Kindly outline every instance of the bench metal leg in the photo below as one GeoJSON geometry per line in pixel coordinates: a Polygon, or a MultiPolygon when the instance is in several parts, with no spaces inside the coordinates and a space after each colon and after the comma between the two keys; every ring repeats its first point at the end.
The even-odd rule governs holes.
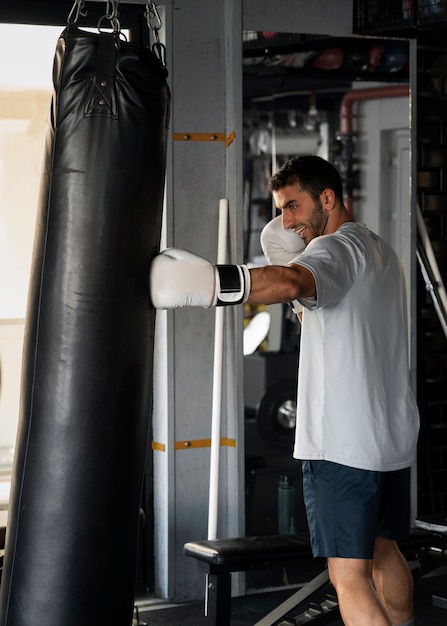
{"type": "Polygon", "coordinates": [[[290,597],[254,625],[255,626],[272,626],[298,605],[308,599],[313,593],[317,591],[329,582],[328,570],[324,570],[322,573],[307,583],[290,597]]]}
{"type": "Polygon", "coordinates": [[[225,574],[207,574],[206,578],[207,582],[205,616],[206,614],[206,623],[210,626],[230,626],[231,616],[231,573],[225,574]]]}

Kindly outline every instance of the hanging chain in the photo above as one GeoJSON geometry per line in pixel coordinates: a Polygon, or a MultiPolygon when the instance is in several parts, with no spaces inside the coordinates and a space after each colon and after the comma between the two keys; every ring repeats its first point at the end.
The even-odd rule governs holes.
{"type": "Polygon", "coordinates": [[[106,5],[106,13],[99,19],[97,27],[98,27],[98,30],[101,30],[101,25],[104,20],[108,20],[114,33],[119,35],[120,33],[121,27],[119,19],[119,0],[107,0],[106,5]]]}
{"type": "Polygon", "coordinates": [[[147,0],[145,13],[144,12],[149,30],[153,33],[155,41],[152,48],[164,67],[166,64],[166,47],[160,42],[159,31],[163,25],[156,5],[153,0],[147,0]]]}
{"type": "Polygon", "coordinates": [[[80,16],[85,17],[87,16],[87,12],[85,9],[85,4],[84,0],[75,0],[72,8],[68,16],[67,21],[68,24],[75,24],[78,20],[80,16]]]}

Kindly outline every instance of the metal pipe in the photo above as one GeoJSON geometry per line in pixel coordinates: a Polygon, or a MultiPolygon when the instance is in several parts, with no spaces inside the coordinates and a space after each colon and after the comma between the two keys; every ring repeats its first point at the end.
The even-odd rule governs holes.
{"type": "Polygon", "coordinates": [[[408,96],[411,88],[407,85],[399,85],[397,86],[392,86],[364,89],[355,89],[346,93],[342,100],[340,108],[340,135],[347,135],[352,134],[352,107],[355,102],[376,99],[408,96]]]}

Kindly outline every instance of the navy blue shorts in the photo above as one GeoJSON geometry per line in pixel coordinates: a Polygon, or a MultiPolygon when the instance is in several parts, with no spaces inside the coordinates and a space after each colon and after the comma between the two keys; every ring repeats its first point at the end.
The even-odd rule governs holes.
{"type": "Polygon", "coordinates": [[[318,557],[335,557],[373,559],[375,537],[379,536],[399,541],[408,537],[410,524],[410,468],[388,472],[380,472],[357,469],[326,461],[303,461],[303,491],[310,533],[313,556],[318,557]]]}

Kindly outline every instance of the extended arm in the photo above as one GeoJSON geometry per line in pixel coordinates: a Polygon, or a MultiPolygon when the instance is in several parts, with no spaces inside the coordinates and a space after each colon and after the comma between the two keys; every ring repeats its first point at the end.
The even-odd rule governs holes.
{"type": "Polygon", "coordinates": [[[160,254],[153,260],[150,273],[150,287],[152,303],[157,309],[169,309],[190,306],[201,306],[206,308],[211,306],[235,304],[246,302],[267,304],[289,302],[299,297],[309,297],[315,294],[315,284],[312,274],[305,268],[296,264],[287,267],[270,266],[248,270],[245,265],[215,266],[208,261],[189,252],[176,249],[169,249],[160,254]]]}
{"type": "Polygon", "coordinates": [[[248,302],[254,304],[263,304],[286,303],[297,299],[301,297],[314,297],[316,294],[315,280],[311,272],[302,266],[297,264],[292,264],[286,267],[276,266],[267,266],[250,270],[251,280],[251,290],[248,298],[248,302]]]}

